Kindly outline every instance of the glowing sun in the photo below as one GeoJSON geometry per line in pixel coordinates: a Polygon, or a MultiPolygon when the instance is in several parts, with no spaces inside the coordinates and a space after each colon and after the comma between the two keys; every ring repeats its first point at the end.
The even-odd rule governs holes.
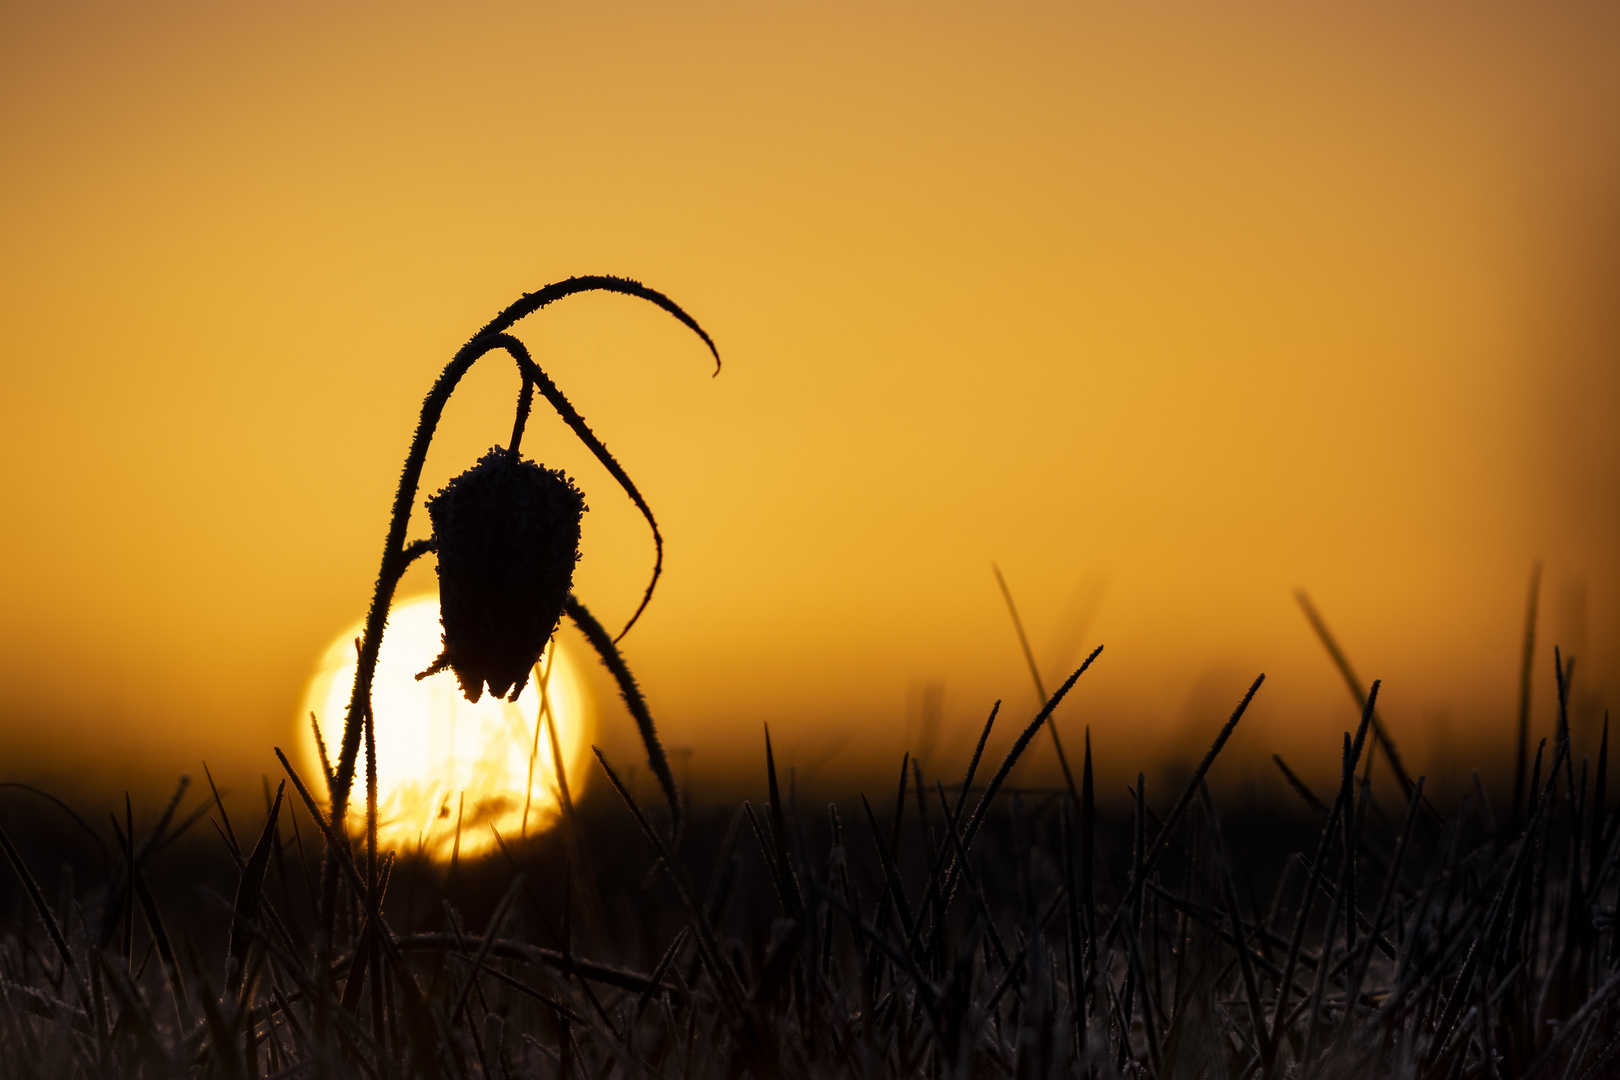
{"type": "MultiPolygon", "coordinates": [[[[508,840],[548,826],[560,813],[555,759],[560,757],[569,794],[576,799],[585,775],[582,758],[589,742],[590,713],[585,687],[569,651],[554,639],[516,703],[485,695],[476,703],[467,702],[449,670],[418,681],[414,675],[429,666],[442,649],[438,597],[428,596],[398,602],[391,610],[380,651],[373,692],[377,755],[379,847],[448,858],[455,844],[459,818],[461,853],[474,854],[494,847],[491,824],[508,840]],[[539,727],[544,681],[545,720],[539,727]]],[[[308,718],[313,711],[329,754],[336,758],[356,667],[356,640],[364,628],[357,622],[327,648],[306,691],[299,729],[305,775],[312,781],[321,776],[321,763],[308,718]]],[[[357,764],[349,827],[354,832],[364,828],[364,749],[357,764]]]]}

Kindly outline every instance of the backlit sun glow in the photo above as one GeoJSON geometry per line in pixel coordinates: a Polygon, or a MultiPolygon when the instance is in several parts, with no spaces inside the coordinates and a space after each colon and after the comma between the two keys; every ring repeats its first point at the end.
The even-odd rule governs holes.
{"type": "MultiPolygon", "coordinates": [[[[429,666],[442,650],[438,597],[426,596],[399,602],[391,609],[372,688],[377,750],[378,840],[380,849],[450,858],[460,821],[460,853],[471,856],[495,847],[492,824],[506,840],[547,828],[560,813],[552,734],[571,797],[577,798],[585,773],[582,758],[589,742],[590,712],[586,689],[568,649],[555,639],[515,703],[484,694],[477,703],[467,702],[449,669],[419,681],[414,676],[429,666]],[[540,674],[545,676],[545,726],[537,727],[541,703],[540,674]]],[[[301,755],[307,778],[320,778],[322,767],[308,717],[314,713],[329,754],[336,758],[356,667],[356,641],[363,629],[358,623],[339,636],[324,653],[307,688],[299,726],[301,755]]],[[[364,828],[365,767],[363,744],[351,800],[350,829],[353,834],[364,828]]]]}

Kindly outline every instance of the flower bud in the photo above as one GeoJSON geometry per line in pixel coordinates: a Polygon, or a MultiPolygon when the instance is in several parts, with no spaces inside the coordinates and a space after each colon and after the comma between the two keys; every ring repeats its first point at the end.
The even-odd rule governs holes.
{"type": "Polygon", "coordinates": [[[478,701],[486,684],[493,695],[515,700],[556,627],[572,587],[572,575],[579,553],[584,496],[563,472],[510,456],[504,448],[493,447],[472,468],[458,476],[427,501],[437,552],[443,651],[432,667],[417,678],[451,667],[468,701],[478,701]]]}

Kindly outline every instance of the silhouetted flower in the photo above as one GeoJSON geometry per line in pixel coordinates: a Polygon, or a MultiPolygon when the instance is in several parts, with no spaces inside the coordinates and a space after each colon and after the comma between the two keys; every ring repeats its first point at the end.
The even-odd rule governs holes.
{"type": "Polygon", "coordinates": [[[563,472],[510,456],[504,448],[494,447],[472,468],[453,479],[427,503],[436,545],[444,652],[420,678],[450,666],[468,700],[478,701],[486,684],[493,695],[515,700],[556,627],[571,590],[573,569],[578,559],[584,496],[563,472]]]}

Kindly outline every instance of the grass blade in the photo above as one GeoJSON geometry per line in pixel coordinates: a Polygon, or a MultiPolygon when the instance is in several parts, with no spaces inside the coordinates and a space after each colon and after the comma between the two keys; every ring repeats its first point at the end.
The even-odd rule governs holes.
{"type": "MultiPolygon", "coordinates": [[[[1359,707],[1367,698],[1367,692],[1350,666],[1348,660],[1304,590],[1297,590],[1295,596],[1305,615],[1344,680],[1349,691],[1359,707]]],[[[1390,761],[1391,768],[1405,792],[1410,793],[1412,782],[1392,741],[1387,734],[1380,719],[1375,713],[1372,719],[1373,733],[1390,761]]]]}
{"type": "Polygon", "coordinates": [[[1134,872],[1107,931],[1103,936],[1104,942],[1112,940],[1126,911],[1141,892],[1147,875],[1151,873],[1197,791],[1197,785],[1201,783],[1238,724],[1265,678],[1263,673],[1255,680],[1218,734],[1214,742],[1196,768],[1190,781],[1169,814],[1165,818],[1147,852],[1139,872],[1134,872]]]}
{"type": "Polygon", "coordinates": [[[235,997],[242,988],[242,978],[251,937],[246,930],[247,926],[257,920],[262,897],[264,880],[274,842],[275,829],[285,790],[285,780],[278,785],[274,802],[263,830],[241,873],[233,907],[234,913],[228,948],[226,975],[226,991],[235,997]]]}
{"type": "MultiPolygon", "coordinates": [[[[1048,696],[1020,617],[1009,588],[997,564],[992,562],[992,569],[1012,621],[1024,657],[1028,666],[1037,695],[1037,699],[1044,702],[1048,696]]],[[[1075,782],[1055,723],[1048,723],[1047,728],[1052,740],[1071,798],[1078,802],[1079,797],[1075,782]]]]}
{"type": "Polygon", "coordinates": [[[654,722],[635,679],[618,650],[614,640],[578,600],[570,595],[564,610],[584,634],[617,682],[622,698],[636,723],[648,756],[648,762],[658,780],[671,814],[671,833],[668,847],[672,850],[678,848],[683,820],[680,797],[654,722]]]}

